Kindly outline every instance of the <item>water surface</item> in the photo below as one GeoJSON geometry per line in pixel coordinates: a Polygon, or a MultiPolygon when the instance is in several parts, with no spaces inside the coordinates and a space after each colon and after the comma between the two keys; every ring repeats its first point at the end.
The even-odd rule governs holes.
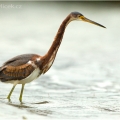
{"type": "MultiPolygon", "coordinates": [[[[69,24],[66,30],[62,44],[59,50],[55,61],[53,65],[49,71],[44,75],[29,84],[26,84],[23,99],[24,104],[21,105],[18,100],[21,87],[21,85],[17,85],[16,88],[11,97],[13,103],[8,103],[6,97],[12,87],[12,84],[6,84],[0,83],[0,101],[3,103],[8,104],[39,115],[44,116],[49,119],[53,118],[58,119],[114,119],[118,120],[120,116],[120,71],[120,36],[119,32],[120,26],[119,22],[120,20],[119,12],[120,14],[120,9],[118,6],[119,3],[111,3],[111,4],[107,2],[103,3],[99,2],[94,3],[76,2],[49,2],[40,2],[28,3],[18,2],[12,4],[17,5],[21,5],[21,8],[1,8],[0,13],[1,14],[0,21],[0,35],[1,43],[0,52],[1,56],[0,63],[1,64],[10,58],[20,54],[29,53],[34,53],[43,55],[47,52],[62,21],[71,11],[78,11],[85,15],[88,18],[102,24],[108,28],[104,29],[94,25],[82,22],[75,21],[69,24]]],[[[2,4],[9,4],[11,3],[1,3],[2,4]]]]}

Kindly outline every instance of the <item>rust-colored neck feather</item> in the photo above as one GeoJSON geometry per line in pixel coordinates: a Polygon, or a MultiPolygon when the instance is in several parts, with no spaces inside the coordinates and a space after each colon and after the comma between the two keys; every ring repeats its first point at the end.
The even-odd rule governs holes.
{"type": "Polygon", "coordinates": [[[70,15],[68,15],[64,21],[62,23],[59,28],[54,40],[50,48],[47,53],[48,54],[46,54],[42,57],[43,61],[43,65],[42,63],[43,67],[43,69],[47,69],[42,71],[45,71],[43,73],[47,72],[47,71],[51,66],[54,61],[55,58],[59,47],[61,43],[65,30],[66,27],[71,20],[70,19],[70,15]]]}
{"type": "Polygon", "coordinates": [[[70,20],[70,16],[66,17],[66,19],[62,23],[60,26],[53,42],[47,54],[48,56],[51,56],[54,53],[55,54],[56,53],[60,45],[65,31],[65,29],[67,25],[69,23],[69,20],[70,20]],[[55,53],[54,52],[55,52],[55,53]]]}

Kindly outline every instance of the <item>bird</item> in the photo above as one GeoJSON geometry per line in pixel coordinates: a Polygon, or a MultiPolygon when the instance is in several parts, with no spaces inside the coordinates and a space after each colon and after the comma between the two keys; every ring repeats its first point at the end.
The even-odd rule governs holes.
{"type": "Polygon", "coordinates": [[[19,98],[19,101],[22,102],[22,98],[24,89],[26,83],[30,83],[32,81],[36,79],[41,75],[46,73],[51,67],[56,57],[56,55],[61,44],[65,30],[68,24],[72,21],[77,20],[86,22],[91,23],[95,25],[99,26],[103,28],[107,28],[106,27],[85,17],[84,15],[78,12],[70,12],[72,13],[68,14],[66,18],[65,18],[61,24],[55,37],[52,44],[45,55],[42,56],[37,54],[25,54],[19,55],[10,59],[4,63],[3,64],[0,68],[0,81],[4,83],[9,83],[13,84],[13,86],[8,95],[7,98],[10,102],[11,99],[10,98],[14,89],[18,83],[22,85],[19,98]]]}

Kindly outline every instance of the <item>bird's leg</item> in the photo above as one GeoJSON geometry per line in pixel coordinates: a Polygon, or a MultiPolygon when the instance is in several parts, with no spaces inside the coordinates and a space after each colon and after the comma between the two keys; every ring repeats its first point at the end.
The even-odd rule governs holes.
{"type": "Polygon", "coordinates": [[[22,104],[22,98],[24,87],[25,84],[22,84],[21,92],[20,95],[19,100],[22,104]]]}
{"type": "Polygon", "coordinates": [[[13,85],[13,86],[8,96],[7,97],[7,98],[10,102],[10,98],[13,91],[16,85],[13,85]]]}

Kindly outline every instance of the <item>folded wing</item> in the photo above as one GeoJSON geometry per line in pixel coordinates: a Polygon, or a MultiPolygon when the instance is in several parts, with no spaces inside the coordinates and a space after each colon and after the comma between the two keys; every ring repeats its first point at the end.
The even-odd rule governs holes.
{"type": "Polygon", "coordinates": [[[25,55],[20,55],[13,58],[4,63],[2,67],[0,67],[0,80],[3,82],[5,82],[13,80],[20,80],[24,79],[28,76],[36,69],[35,66],[34,66],[31,64],[29,64],[29,61],[32,61],[32,58],[36,55],[34,54],[23,54],[25,55]]]}

